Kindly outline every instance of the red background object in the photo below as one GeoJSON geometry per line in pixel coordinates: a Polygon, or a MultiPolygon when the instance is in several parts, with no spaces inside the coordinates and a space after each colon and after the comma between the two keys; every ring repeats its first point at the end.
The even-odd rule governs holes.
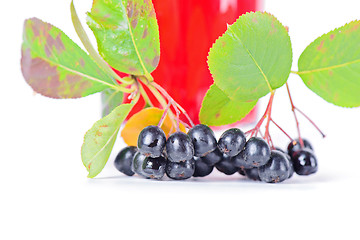
{"type": "MultiPolygon", "coordinates": [[[[225,32],[227,28],[227,24],[231,24],[241,15],[247,12],[257,10],[259,0],[153,0],[156,12],[160,30],[161,54],[160,62],[158,67],[153,73],[155,81],[165,88],[168,93],[179,103],[183,106],[195,123],[199,123],[198,116],[202,100],[213,81],[207,65],[207,57],[209,49],[218,37],[225,32]]],[[[254,110],[244,121],[251,122],[254,120],[256,114],[254,110]]]]}

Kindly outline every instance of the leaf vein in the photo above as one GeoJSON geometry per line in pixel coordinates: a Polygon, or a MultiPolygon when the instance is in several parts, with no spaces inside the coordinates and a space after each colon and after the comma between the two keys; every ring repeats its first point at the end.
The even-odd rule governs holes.
{"type": "Polygon", "coordinates": [[[131,24],[127,15],[127,11],[125,6],[122,4],[123,5],[124,13],[125,13],[128,27],[130,36],[132,41],[138,58],[141,65],[143,69],[145,74],[143,75],[148,76],[149,74],[149,73],[144,64],[140,54],[134,38],[133,32],[131,26],[131,24]]]}
{"type": "Polygon", "coordinates": [[[109,139],[99,151],[89,160],[88,165],[92,163],[97,156],[104,150],[113,139],[115,135],[117,135],[118,132],[121,126],[121,123],[117,129],[116,127],[116,129],[112,135],[111,135],[109,139]]]}
{"type": "Polygon", "coordinates": [[[250,51],[245,45],[242,41],[232,29],[230,26],[229,29],[237,39],[242,45],[253,61],[259,70],[262,75],[263,75],[264,79],[265,80],[270,91],[271,92],[275,91],[273,90],[267,77],[263,71],[262,70],[258,63],[251,53],[250,51]]]}
{"type": "Polygon", "coordinates": [[[320,68],[309,70],[294,72],[299,75],[300,75],[323,71],[330,70],[334,69],[348,66],[353,64],[360,63],[360,59],[358,59],[356,60],[344,63],[331,66],[320,68]]]}
{"type": "Polygon", "coordinates": [[[65,70],[66,70],[73,73],[89,79],[96,82],[106,85],[112,88],[117,89],[115,85],[111,84],[99,79],[88,75],[72,69],[67,67],[63,65],[58,62],[51,61],[50,59],[42,57],[38,57],[49,63],[64,69],[65,70]]]}

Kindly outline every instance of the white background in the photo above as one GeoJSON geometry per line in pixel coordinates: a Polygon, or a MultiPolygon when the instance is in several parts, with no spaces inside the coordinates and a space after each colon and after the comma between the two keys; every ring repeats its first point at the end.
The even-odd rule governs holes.
{"type": "MultiPolygon", "coordinates": [[[[100,116],[100,103],[98,94],[79,100],[54,100],[35,95],[23,79],[20,70],[20,49],[22,38],[22,26],[25,18],[36,16],[59,27],[78,43],[78,39],[71,25],[68,1],[33,0],[29,1],[4,1],[1,5],[0,69],[1,83],[0,104],[1,108],[0,129],[0,239],[165,239],[222,239],[229,238],[256,239],[305,239],[325,238],[360,239],[359,224],[360,206],[359,190],[360,178],[359,136],[360,109],[343,109],[327,103],[307,89],[296,75],[291,77],[289,82],[296,105],[310,115],[328,135],[324,140],[305,119],[300,118],[303,135],[313,143],[319,162],[319,173],[310,177],[296,177],[281,184],[273,185],[248,181],[239,176],[226,177],[216,173],[205,179],[180,182],[159,182],[126,177],[115,171],[112,164],[113,156],[104,170],[96,179],[87,179],[87,173],[81,162],[80,149],[84,134],[100,116]]],[[[360,5],[358,1],[303,0],[299,1],[277,0],[267,0],[263,8],[278,17],[283,24],[289,26],[294,52],[293,70],[297,70],[297,59],[304,48],[317,37],[352,20],[360,18],[360,5]]],[[[274,105],[274,118],[295,137],[296,131],[285,89],[278,90],[274,105]]],[[[81,19],[85,19],[84,13],[91,8],[91,0],[76,2],[81,19]]],[[[288,140],[275,128],[271,128],[273,135],[279,146],[285,147],[288,140]]],[[[262,111],[267,103],[265,98],[261,106],[262,111]]],[[[120,140],[115,146],[119,150],[122,144],[120,140]]]]}

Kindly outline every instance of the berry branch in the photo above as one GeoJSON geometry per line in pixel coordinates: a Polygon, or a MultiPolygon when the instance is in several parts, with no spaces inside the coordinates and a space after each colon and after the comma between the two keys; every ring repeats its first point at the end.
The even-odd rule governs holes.
{"type": "Polygon", "coordinates": [[[266,124],[264,139],[267,140],[268,143],[270,143],[269,125],[270,123],[272,108],[273,100],[275,95],[275,91],[272,91],[270,97],[269,102],[265,111],[265,112],[254,128],[246,132],[245,135],[249,135],[250,133],[250,138],[254,136],[257,136],[260,130],[260,128],[264,122],[265,119],[268,118],[268,120],[266,124]]]}
{"type": "Polygon", "coordinates": [[[291,105],[291,109],[293,113],[295,119],[296,125],[297,130],[298,134],[299,141],[302,148],[304,147],[304,145],[301,135],[299,124],[295,110],[295,106],[294,106],[290,91],[288,83],[286,81],[286,86],[287,90],[291,105]]]}
{"type": "Polygon", "coordinates": [[[288,82],[286,82],[286,86],[287,90],[291,105],[291,109],[293,113],[295,119],[298,135],[299,141],[302,148],[304,148],[304,142],[301,136],[300,130],[299,123],[296,113],[296,111],[297,111],[307,119],[318,131],[322,136],[324,139],[326,136],[312,120],[304,113],[300,110],[294,105],[292,97],[290,91],[289,87],[288,82]]]}
{"type": "Polygon", "coordinates": [[[278,129],[284,133],[291,141],[295,141],[289,136],[290,135],[286,133],[275,121],[271,118],[271,122],[277,127],[278,127],[278,129]]]}
{"type": "Polygon", "coordinates": [[[189,129],[195,126],[193,122],[187,113],[182,106],[175,101],[167,92],[166,90],[161,87],[161,86],[154,82],[150,82],[147,77],[135,77],[136,81],[139,81],[140,89],[141,93],[146,101],[151,103],[150,99],[141,85],[141,83],[142,83],[147,86],[150,91],[154,96],[160,104],[166,113],[169,113],[169,117],[170,117],[173,123],[173,127],[177,129],[177,131],[180,131],[180,123],[181,123],[186,127],[189,129]],[[186,123],[181,120],[180,119],[180,114],[183,114],[186,118],[189,123],[189,124],[186,123]],[[171,108],[171,106],[174,110],[174,113],[171,108]]]}

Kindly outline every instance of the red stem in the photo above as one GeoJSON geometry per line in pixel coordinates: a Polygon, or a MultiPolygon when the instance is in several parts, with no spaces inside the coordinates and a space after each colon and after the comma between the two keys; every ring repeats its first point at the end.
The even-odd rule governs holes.
{"type": "Polygon", "coordinates": [[[293,114],[295,119],[298,135],[300,144],[302,148],[304,148],[304,144],[302,139],[301,136],[299,125],[299,124],[295,110],[295,108],[291,95],[288,84],[288,82],[286,82],[286,86],[290,101],[293,114]]]}
{"type": "Polygon", "coordinates": [[[295,106],[295,110],[296,110],[308,120],[319,132],[322,136],[324,139],[326,136],[313,121],[304,113],[299,109],[296,107],[295,106]]]}
{"type": "Polygon", "coordinates": [[[270,99],[264,114],[254,128],[250,130],[245,133],[247,136],[250,132],[251,133],[250,137],[253,137],[254,134],[257,135],[261,126],[267,115],[271,104],[272,104],[273,95],[271,95],[270,99]]]}
{"type": "Polygon", "coordinates": [[[171,102],[169,102],[165,110],[164,111],[164,112],[158,124],[158,127],[161,127],[163,123],[170,108],[171,104],[171,102]]]}
{"type": "Polygon", "coordinates": [[[186,128],[191,129],[190,125],[189,125],[183,121],[181,120],[180,119],[180,123],[184,125],[186,128]]]}
{"type": "Polygon", "coordinates": [[[267,118],[268,116],[267,123],[265,129],[265,138],[270,140],[269,142],[271,142],[271,137],[268,136],[270,136],[269,133],[269,128],[271,117],[272,108],[274,96],[275,94],[275,92],[272,92],[271,95],[269,102],[269,108],[267,112],[267,118]]]}
{"type": "Polygon", "coordinates": [[[185,110],[175,101],[173,99],[166,91],[166,90],[161,87],[161,86],[154,82],[150,83],[159,91],[170,101],[170,100],[174,103],[173,106],[176,109],[180,109],[181,111],[187,119],[192,127],[194,127],[195,126],[193,122],[185,110]]]}
{"type": "Polygon", "coordinates": [[[275,94],[275,92],[274,90],[271,94],[267,107],[264,114],[254,128],[246,132],[245,135],[247,135],[251,133],[250,138],[254,136],[255,135],[256,137],[258,133],[266,140],[273,150],[274,146],[271,137],[269,133],[269,126],[271,118],[272,107],[275,94]],[[263,136],[260,132],[260,128],[266,118],[268,118],[265,129],[265,136],[263,136]]]}
{"type": "Polygon", "coordinates": [[[269,133],[268,137],[270,148],[273,150],[275,150],[275,146],[274,145],[271,137],[269,133]]]}
{"type": "Polygon", "coordinates": [[[270,119],[273,124],[279,128],[279,130],[281,130],[291,141],[295,141],[288,135],[290,134],[288,134],[275,122],[274,121],[272,118],[270,119]]]}
{"type": "Polygon", "coordinates": [[[326,136],[314,122],[303,112],[294,105],[290,92],[289,87],[287,82],[286,85],[288,93],[290,100],[291,105],[293,113],[295,117],[297,127],[299,136],[299,141],[302,147],[304,147],[303,139],[301,138],[300,134],[299,123],[297,119],[296,112],[297,111],[307,119],[317,130],[322,136],[324,139],[326,136]]]}

